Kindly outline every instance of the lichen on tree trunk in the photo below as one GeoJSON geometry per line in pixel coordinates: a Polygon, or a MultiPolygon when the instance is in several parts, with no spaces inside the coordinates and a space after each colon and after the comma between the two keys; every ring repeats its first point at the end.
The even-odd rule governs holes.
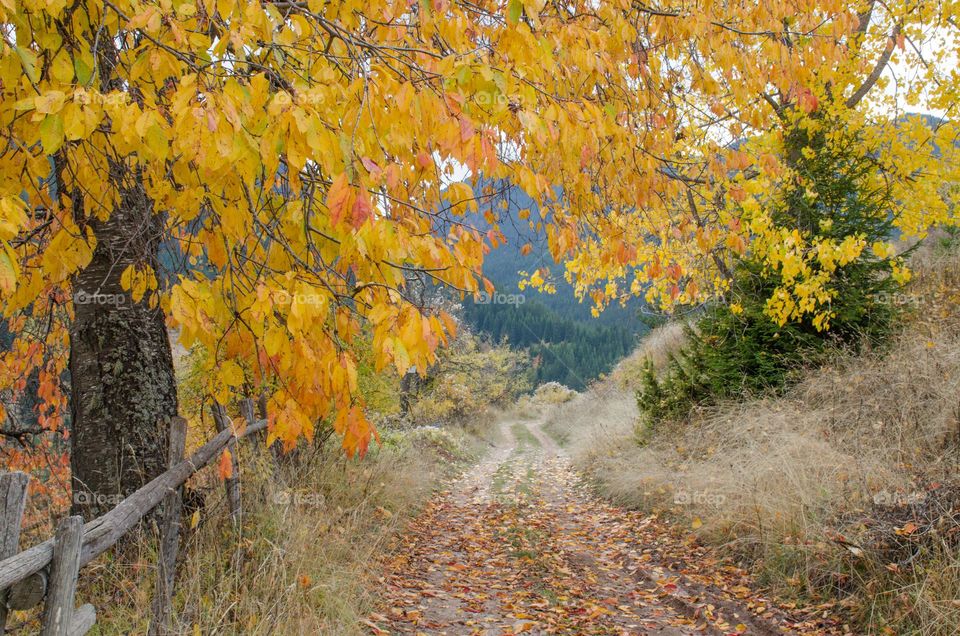
{"type": "Polygon", "coordinates": [[[71,453],[73,512],[88,519],[102,514],[166,469],[168,439],[167,420],[177,413],[177,397],[170,342],[161,308],[149,306],[147,295],[137,303],[120,285],[121,276],[128,265],[139,264],[156,268],[163,221],[156,216],[140,185],[135,183],[125,189],[118,206],[107,221],[90,222],[98,242],[91,262],[74,279],[74,301],[75,315],[70,334],[71,409],[72,413],[71,453]]]}

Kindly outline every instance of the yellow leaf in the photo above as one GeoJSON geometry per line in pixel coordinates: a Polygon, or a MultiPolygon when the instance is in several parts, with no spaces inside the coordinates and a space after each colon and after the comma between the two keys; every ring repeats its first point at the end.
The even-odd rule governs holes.
{"type": "Polygon", "coordinates": [[[155,124],[147,128],[144,139],[148,148],[156,159],[163,160],[167,159],[169,149],[168,142],[165,132],[159,125],[155,124]]]}
{"type": "Polygon", "coordinates": [[[35,53],[29,49],[18,46],[13,46],[19,58],[24,72],[30,80],[35,84],[40,80],[36,69],[37,57],[35,53]]]}
{"type": "Polygon", "coordinates": [[[81,108],[78,104],[71,102],[65,106],[62,113],[64,134],[67,139],[73,141],[83,138],[86,133],[86,118],[81,108]]]}
{"type": "Polygon", "coordinates": [[[272,327],[266,331],[264,342],[264,347],[268,355],[274,356],[281,352],[284,347],[289,342],[285,332],[279,327],[272,327]]]}
{"type": "Polygon", "coordinates": [[[48,114],[41,123],[39,128],[40,136],[40,141],[46,154],[51,155],[55,154],[60,148],[64,140],[64,123],[61,114],[48,114]]]}
{"type": "Polygon", "coordinates": [[[74,65],[72,59],[64,48],[54,59],[50,72],[53,78],[59,82],[66,84],[71,83],[74,77],[74,65]]]}
{"type": "Polygon", "coordinates": [[[63,91],[55,90],[48,91],[35,98],[34,103],[34,107],[37,113],[46,115],[59,113],[64,106],[66,96],[63,91]]]}
{"type": "Polygon", "coordinates": [[[128,265],[121,274],[120,281],[121,287],[127,290],[131,289],[132,283],[132,277],[135,269],[133,265],[128,265]]]}
{"type": "Polygon", "coordinates": [[[221,379],[228,386],[235,387],[242,386],[244,379],[244,373],[242,368],[233,360],[228,360],[222,363],[219,374],[221,379]]]}
{"type": "Polygon", "coordinates": [[[15,253],[4,243],[0,252],[0,293],[6,295],[10,294],[14,291],[19,273],[19,268],[16,259],[15,253]]]}
{"type": "Polygon", "coordinates": [[[76,78],[79,84],[86,86],[90,81],[92,77],[92,57],[90,53],[86,51],[82,51],[75,56],[73,61],[76,78]]]}
{"type": "Polygon", "coordinates": [[[84,239],[76,226],[68,225],[58,231],[52,239],[41,257],[41,267],[52,282],[61,282],[80,268],[86,266],[92,257],[95,240],[89,227],[87,235],[84,239]]]}

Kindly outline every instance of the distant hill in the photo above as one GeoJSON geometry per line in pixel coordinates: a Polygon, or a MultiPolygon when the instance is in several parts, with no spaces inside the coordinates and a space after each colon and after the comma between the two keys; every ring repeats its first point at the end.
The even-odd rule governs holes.
{"type": "MultiPolygon", "coordinates": [[[[633,349],[637,340],[648,328],[638,315],[645,304],[638,298],[624,307],[611,306],[597,318],[592,317],[589,303],[580,303],[574,295],[573,287],[562,278],[563,267],[554,263],[548,251],[545,234],[530,227],[530,221],[519,218],[521,210],[529,210],[529,219],[535,223],[541,218],[537,204],[518,187],[500,182],[486,182],[474,187],[478,191],[485,185],[491,185],[500,193],[492,209],[507,243],[491,251],[485,258],[484,274],[496,286],[496,295],[485,302],[465,301],[465,319],[478,331],[497,341],[505,339],[514,347],[527,349],[535,361],[535,383],[556,381],[576,390],[582,390],[593,380],[609,370],[633,349]],[[549,267],[557,290],[555,294],[546,294],[531,289],[519,290],[520,271],[532,272],[540,267],[549,267]],[[521,254],[521,247],[529,243],[533,248],[527,255],[521,254]],[[506,201],[506,207],[500,207],[500,201],[506,201]]],[[[485,230],[491,227],[482,214],[491,207],[486,206],[465,221],[470,225],[485,230]]]]}
{"type": "MultiPolygon", "coordinates": [[[[491,251],[485,258],[484,273],[496,286],[499,293],[510,294],[520,293],[517,284],[521,279],[519,271],[531,272],[541,267],[548,267],[557,290],[555,294],[541,293],[528,288],[523,292],[528,303],[538,302],[563,317],[576,321],[594,324],[614,325],[625,328],[634,333],[641,333],[647,329],[637,316],[645,306],[641,299],[635,299],[622,308],[618,305],[609,307],[597,318],[592,317],[589,302],[580,303],[574,295],[572,286],[563,279],[563,266],[555,263],[548,249],[545,233],[530,228],[530,221],[536,222],[541,219],[538,206],[522,189],[499,182],[485,182],[477,188],[490,184],[498,191],[504,190],[503,194],[496,197],[507,202],[507,208],[501,209],[496,205],[494,211],[507,243],[491,251]],[[530,211],[529,221],[520,219],[519,212],[525,209],[530,211]],[[533,249],[526,255],[520,253],[522,246],[529,243],[533,249]]],[[[482,213],[483,207],[480,213],[471,216],[467,221],[469,225],[485,230],[490,228],[482,213]]]]}

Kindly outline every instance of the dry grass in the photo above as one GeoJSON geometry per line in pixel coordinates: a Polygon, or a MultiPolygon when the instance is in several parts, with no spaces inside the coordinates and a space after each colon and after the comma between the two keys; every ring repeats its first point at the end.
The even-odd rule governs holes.
{"type": "MultiPolygon", "coordinates": [[[[374,608],[378,560],[400,528],[429,497],[440,476],[467,456],[464,449],[476,447],[478,440],[462,432],[429,428],[384,434],[384,444],[362,461],[347,460],[335,447],[335,441],[316,449],[303,449],[297,456],[277,462],[266,452],[247,449],[241,458],[245,518],[238,530],[227,519],[221,486],[208,470],[194,488],[206,493],[197,528],[186,530],[176,583],[175,615],[176,633],[231,634],[366,634],[359,621],[374,608]]],[[[92,566],[82,579],[88,582],[78,597],[95,604],[100,615],[97,634],[146,633],[156,560],[152,541],[139,541],[120,558],[92,566]]]]}
{"type": "Polygon", "coordinates": [[[810,373],[783,397],[728,404],[694,413],[686,422],[661,428],[652,435],[637,436],[636,370],[648,355],[660,361],[681,342],[677,328],[656,334],[604,384],[553,411],[548,429],[569,447],[576,462],[592,476],[603,493],[624,504],[664,512],[688,523],[699,518],[702,539],[725,547],[754,565],[765,581],[781,593],[846,599],[876,633],[956,634],[960,619],[960,562],[957,549],[960,527],[920,529],[900,545],[910,559],[902,568],[888,550],[888,540],[920,513],[914,499],[952,496],[960,465],[960,262],[956,257],[933,262],[928,255],[905,301],[916,309],[905,331],[886,350],[837,355],[834,365],[810,373]]]}
{"type": "Polygon", "coordinates": [[[521,396],[514,405],[512,409],[512,415],[528,419],[540,417],[545,411],[555,406],[566,403],[578,395],[575,391],[557,382],[547,382],[539,386],[532,394],[521,396]]]}
{"type": "Polygon", "coordinates": [[[670,354],[681,347],[684,339],[682,323],[671,322],[651,330],[632,354],[620,362],[602,382],[593,384],[586,392],[569,397],[561,403],[554,402],[538,403],[541,412],[548,414],[545,429],[561,443],[570,446],[581,460],[595,466],[594,458],[619,456],[637,446],[634,434],[638,416],[635,391],[640,381],[646,359],[651,359],[657,368],[664,368],[670,354]]]}
{"type": "Polygon", "coordinates": [[[670,355],[678,350],[683,345],[685,323],[680,321],[672,321],[652,329],[644,338],[639,347],[629,356],[620,362],[610,374],[610,379],[621,388],[629,389],[638,385],[641,379],[645,361],[650,360],[656,369],[663,369],[669,360],[670,355]]]}

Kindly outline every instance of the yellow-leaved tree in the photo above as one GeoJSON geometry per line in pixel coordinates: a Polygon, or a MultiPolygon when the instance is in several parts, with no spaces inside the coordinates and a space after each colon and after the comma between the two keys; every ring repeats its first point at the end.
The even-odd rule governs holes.
{"type": "Polygon", "coordinates": [[[845,245],[826,245],[770,224],[763,198],[791,176],[782,148],[784,131],[838,119],[881,153],[877,179],[893,180],[904,209],[896,213],[904,230],[919,232],[950,215],[940,184],[956,182],[955,125],[900,126],[883,78],[895,62],[902,94],[947,114],[954,108],[957,2],[797,1],[476,0],[0,0],[0,132],[0,299],[13,340],[0,361],[0,391],[15,397],[41,371],[40,423],[46,430],[61,427],[65,370],[69,367],[74,489],[126,493],[164,468],[165,418],[178,410],[167,328],[187,347],[199,342],[209,353],[208,391],[217,401],[266,392],[271,438],[290,445],[331,421],[349,454],[364,453],[371,438],[350,344],[361,332],[370,339],[379,369],[425,370],[456,326],[449,316],[425,311],[406,296],[411,271],[466,294],[481,289],[484,252],[502,242],[490,193],[473,191],[472,177],[507,178],[536,199],[551,250],[581,293],[600,306],[629,294],[645,294],[667,306],[724,293],[729,256],[757,248],[773,267],[795,270],[779,320],[824,311],[817,288],[829,282],[804,278],[812,263],[837,262],[836,250],[866,250],[854,237],[845,245]],[[493,228],[480,233],[469,220],[485,216],[493,228]]]}

